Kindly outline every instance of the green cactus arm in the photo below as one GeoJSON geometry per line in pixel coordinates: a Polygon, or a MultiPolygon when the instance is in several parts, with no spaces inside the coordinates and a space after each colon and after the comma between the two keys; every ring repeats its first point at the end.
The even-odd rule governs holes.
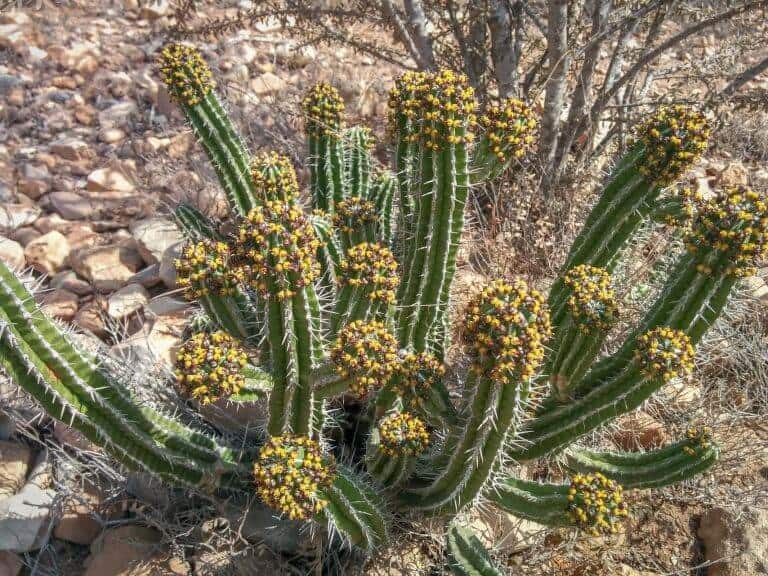
{"type": "Polygon", "coordinates": [[[579,472],[598,471],[621,484],[626,488],[650,488],[661,487],[689,479],[705,471],[715,464],[719,455],[719,449],[714,443],[708,442],[703,444],[696,440],[686,438],[668,446],[646,452],[631,453],[627,452],[602,452],[579,448],[569,449],[566,455],[568,467],[579,472]]]}
{"type": "Polygon", "coordinates": [[[375,177],[371,186],[369,197],[370,201],[373,202],[379,215],[378,230],[376,237],[386,246],[391,246],[394,239],[394,199],[397,182],[395,177],[387,171],[383,171],[375,177]]]}
{"type": "Polygon", "coordinates": [[[312,195],[312,208],[333,214],[335,205],[347,197],[347,182],[345,178],[345,165],[343,132],[344,120],[344,104],[337,90],[328,84],[320,82],[308,91],[302,102],[305,119],[309,154],[310,184],[312,195]]]}
{"type": "Polygon", "coordinates": [[[237,469],[235,452],[217,445],[213,439],[185,427],[140,404],[129,395],[116,379],[107,376],[104,369],[96,366],[91,358],[77,349],[59,328],[44,316],[22,284],[4,264],[0,263],[0,290],[1,294],[0,319],[2,323],[4,366],[19,383],[57,417],[69,419],[71,424],[96,442],[113,452],[122,449],[121,461],[172,482],[212,489],[220,482],[222,475],[237,469]]]}
{"type": "Polygon", "coordinates": [[[454,576],[504,576],[502,572],[494,565],[486,549],[477,537],[467,528],[452,525],[448,530],[447,539],[447,554],[448,566],[454,576]]]}
{"type": "Polygon", "coordinates": [[[342,138],[343,144],[345,168],[345,178],[347,182],[349,197],[369,198],[371,183],[371,158],[370,151],[374,144],[373,137],[368,127],[354,126],[344,131],[342,138]]]}
{"type": "Polygon", "coordinates": [[[500,481],[497,487],[489,493],[489,498],[502,509],[518,517],[548,526],[559,526],[567,524],[568,494],[569,488],[568,484],[547,484],[519,479],[512,477],[507,477],[500,481]]]}
{"type": "Polygon", "coordinates": [[[232,205],[242,216],[258,204],[248,166],[248,154],[242,140],[216,95],[210,69],[196,50],[190,47],[178,44],[170,44],[163,48],[158,59],[160,70],[172,99],[177,102],[207,154],[232,205]]]}
{"type": "Polygon", "coordinates": [[[343,249],[337,237],[334,232],[333,225],[327,217],[315,213],[311,218],[314,231],[321,243],[319,259],[323,268],[323,275],[325,278],[326,270],[330,280],[329,284],[335,284],[336,280],[340,273],[340,266],[343,259],[343,249]]]}
{"type": "Polygon", "coordinates": [[[328,504],[322,513],[335,529],[347,536],[352,544],[368,551],[373,550],[385,544],[388,540],[387,517],[383,501],[374,488],[352,471],[343,466],[339,466],[333,486],[323,494],[328,499],[328,504]]]}
{"type": "Polygon", "coordinates": [[[214,240],[224,240],[223,236],[214,222],[193,205],[187,203],[183,203],[174,208],[172,215],[175,220],[188,239],[195,240],[209,239],[214,240]]]}

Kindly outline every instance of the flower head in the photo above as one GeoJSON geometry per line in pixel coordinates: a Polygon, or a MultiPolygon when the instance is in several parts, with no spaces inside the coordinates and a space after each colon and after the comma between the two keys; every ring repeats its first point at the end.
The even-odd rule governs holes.
{"type": "Polygon", "coordinates": [[[317,442],[305,436],[284,435],[272,437],[261,449],[253,471],[257,494],[265,504],[292,520],[307,520],[324,509],[328,501],[322,495],[322,491],[329,488],[333,481],[335,464],[331,456],[324,456],[317,442]]]}
{"type": "Polygon", "coordinates": [[[238,261],[242,264],[250,281],[265,296],[270,297],[269,283],[273,283],[277,289],[276,297],[281,300],[292,297],[296,289],[310,284],[319,276],[319,266],[316,256],[320,243],[311,224],[299,206],[294,203],[277,200],[269,200],[262,206],[257,206],[246,217],[237,230],[235,238],[238,261]]]}
{"type": "Polygon", "coordinates": [[[701,202],[685,244],[691,252],[698,252],[703,248],[712,248],[727,256],[726,273],[741,277],[752,275],[755,271],[754,264],[768,254],[768,199],[754,191],[744,187],[733,187],[718,191],[714,198],[701,202]]]}
{"type": "Polygon", "coordinates": [[[335,212],[333,216],[333,222],[335,227],[342,232],[349,233],[363,229],[368,224],[376,223],[378,220],[378,215],[375,205],[371,202],[358,197],[351,197],[341,201],[335,205],[335,212]]]}
{"type": "Polygon", "coordinates": [[[644,374],[649,378],[660,378],[665,382],[689,374],[693,370],[694,349],[688,336],[684,331],[662,326],[653,329],[638,337],[635,358],[644,374]]]}
{"type": "Polygon", "coordinates": [[[224,332],[218,331],[211,333],[197,333],[184,343],[176,355],[175,374],[177,382],[185,394],[205,404],[227,397],[233,394],[237,394],[244,385],[245,381],[242,371],[247,362],[247,357],[243,349],[234,339],[224,332]]]}
{"type": "Polygon", "coordinates": [[[380,420],[378,426],[380,441],[380,448],[383,453],[390,456],[418,456],[429,446],[430,438],[426,425],[419,417],[406,412],[400,412],[386,416],[380,420]]]}
{"type": "Polygon", "coordinates": [[[398,365],[396,338],[385,327],[383,323],[377,321],[365,322],[357,320],[350,323],[341,330],[331,351],[331,357],[338,375],[350,381],[349,388],[351,393],[361,397],[366,396],[371,390],[380,388],[388,382],[398,365]]]}
{"type": "Polygon", "coordinates": [[[414,140],[418,138],[418,126],[416,121],[422,95],[429,89],[430,73],[408,71],[396,78],[394,87],[390,91],[388,105],[390,110],[389,119],[389,131],[407,140],[414,140]]]}
{"type": "Polygon", "coordinates": [[[649,118],[636,128],[636,139],[644,145],[644,151],[639,170],[657,186],[667,186],[684,174],[706,149],[711,130],[704,115],[697,111],[681,105],[661,107],[649,118]]]}
{"type": "Polygon", "coordinates": [[[400,280],[397,274],[397,263],[390,249],[377,243],[363,242],[347,249],[345,258],[340,265],[341,273],[338,280],[340,285],[358,288],[364,288],[369,299],[388,303],[394,302],[395,292],[399,284],[400,280]]]}
{"type": "Polygon", "coordinates": [[[525,282],[518,280],[510,284],[498,279],[481,291],[469,304],[465,321],[464,338],[474,357],[474,369],[501,383],[517,380],[526,380],[533,376],[544,358],[544,344],[551,334],[549,314],[541,294],[529,288],[525,282]]]}
{"type": "Polygon", "coordinates": [[[700,428],[694,427],[690,427],[686,432],[686,444],[683,448],[683,452],[691,456],[695,456],[698,451],[707,449],[711,446],[712,432],[710,428],[706,426],[700,428]]]}
{"type": "Polygon", "coordinates": [[[211,91],[216,87],[209,67],[195,48],[181,44],[173,43],[163,47],[158,58],[158,64],[162,78],[167,88],[171,99],[189,106],[194,106],[211,91]]]}
{"type": "Polygon", "coordinates": [[[507,98],[497,105],[489,106],[485,112],[480,118],[480,123],[483,127],[490,146],[490,150],[502,163],[511,158],[521,159],[530,150],[535,140],[535,133],[537,122],[532,110],[522,101],[514,98],[507,98]]]}
{"type": "Polygon", "coordinates": [[[175,266],[177,273],[177,284],[185,289],[185,296],[192,300],[200,298],[209,294],[224,296],[234,294],[238,286],[244,279],[243,269],[233,265],[230,248],[226,243],[207,239],[186,244],[182,250],[181,257],[175,260],[175,266]]]}
{"type": "Polygon", "coordinates": [[[303,98],[302,105],[306,121],[306,129],[309,134],[315,136],[325,136],[336,139],[340,137],[341,131],[344,125],[344,102],[336,88],[325,82],[320,82],[312,87],[303,98]]]}
{"type": "Polygon", "coordinates": [[[445,375],[445,366],[434,354],[427,352],[416,353],[412,352],[406,352],[401,356],[398,368],[398,378],[394,380],[393,391],[407,404],[414,407],[420,407],[429,396],[434,384],[445,375]]]}
{"type": "Polygon", "coordinates": [[[262,195],[265,200],[275,200],[290,202],[296,199],[299,194],[297,179],[293,165],[288,157],[272,151],[258,153],[250,164],[251,173],[257,191],[262,195]]]}
{"type": "Polygon", "coordinates": [[[601,534],[616,533],[621,519],[628,516],[628,510],[623,498],[623,489],[621,485],[598,472],[587,474],[577,474],[572,478],[568,496],[568,508],[567,515],[571,521],[594,536],[601,534]]]}
{"type": "Polygon", "coordinates": [[[603,268],[582,264],[571,269],[565,274],[564,282],[572,291],[571,295],[568,300],[568,305],[575,320],[581,329],[587,332],[594,329],[601,330],[606,330],[611,327],[617,316],[617,304],[610,274],[603,268]]]}

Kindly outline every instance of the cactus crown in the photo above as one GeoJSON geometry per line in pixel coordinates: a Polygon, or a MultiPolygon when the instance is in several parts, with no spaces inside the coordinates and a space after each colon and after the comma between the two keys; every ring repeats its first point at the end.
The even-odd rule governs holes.
{"type": "Polygon", "coordinates": [[[336,88],[324,81],[313,86],[304,97],[302,105],[306,120],[306,129],[309,134],[316,136],[324,136],[335,139],[340,137],[340,132],[344,125],[344,102],[336,88]]]}
{"type": "Polygon", "coordinates": [[[227,296],[235,293],[239,284],[244,280],[242,270],[231,266],[232,255],[229,246],[224,242],[205,239],[200,241],[186,244],[182,250],[181,257],[175,260],[175,266],[177,273],[177,284],[185,289],[185,296],[192,301],[211,294],[222,296],[227,296]]]}
{"type": "Polygon", "coordinates": [[[607,478],[600,472],[586,474],[578,474],[573,476],[568,494],[569,507],[567,513],[570,519],[583,529],[594,535],[613,533],[617,532],[620,525],[619,521],[628,515],[628,510],[623,498],[623,489],[621,485],[607,478]]]}
{"type": "Polygon", "coordinates": [[[386,454],[393,457],[402,456],[419,456],[429,445],[430,438],[426,425],[419,417],[406,412],[401,412],[388,415],[381,419],[378,426],[380,438],[380,449],[386,454]]]}
{"type": "Polygon", "coordinates": [[[264,503],[293,520],[307,520],[325,508],[329,502],[322,495],[322,491],[330,486],[333,480],[335,464],[330,456],[323,455],[319,443],[307,437],[286,434],[281,436],[273,437],[262,447],[253,470],[257,492],[264,503]]]}
{"type": "Polygon", "coordinates": [[[491,378],[501,383],[517,380],[527,380],[533,376],[544,357],[544,344],[550,335],[551,329],[548,311],[540,292],[528,288],[525,282],[518,280],[511,284],[497,280],[481,291],[469,304],[464,329],[464,336],[475,359],[474,368],[479,371],[490,371],[491,378]]]}
{"type": "Polygon", "coordinates": [[[163,48],[158,59],[158,63],[162,78],[168,90],[170,97],[175,101],[184,103],[189,106],[194,106],[211,91],[215,88],[215,83],[212,77],[212,73],[208,65],[195,48],[180,44],[169,44],[163,48]]]}
{"type": "Polygon", "coordinates": [[[689,336],[683,331],[662,326],[653,329],[639,336],[637,340],[637,349],[634,355],[643,372],[651,378],[661,378],[664,382],[689,374],[693,368],[694,349],[689,336]]]}
{"type": "Polygon", "coordinates": [[[743,187],[730,187],[718,192],[715,196],[705,201],[700,201],[699,209],[692,225],[692,229],[686,243],[690,251],[697,252],[703,247],[714,248],[727,256],[726,268],[729,274],[741,277],[755,274],[754,263],[768,254],[768,202],[765,197],[750,189],[743,187]]]}
{"type": "Polygon", "coordinates": [[[257,154],[250,164],[250,170],[256,189],[262,193],[264,200],[279,200],[285,202],[290,202],[296,200],[299,194],[298,182],[293,165],[288,157],[273,151],[267,152],[263,151],[257,154]]]}
{"type": "Polygon", "coordinates": [[[431,75],[425,72],[415,72],[409,71],[398,77],[395,81],[395,86],[390,90],[388,104],[390,112],[389,119],[389,130],[393,135],[402,130],[406,132],[402,135],[409,139],[417,139],[417,129],[415,122],[418,115],[422,96],[428,89],[431,75]]]}
{"type": "Polygon", "coordinates": [[[416,353],[408,352],[402,355],[398,368],[399,378],[394,381],[393,390],[402,400],[405,404],[417,407],[422,405],[431,392],[434,385],[445,375],[445,366],[434,354],[427,352],[416,353]]]}
{"type": "Polygon", "coordinates": [[[372,390],[380,388],[387,383],[397,368],[398,361],[397,352],[397,341],[381,322],[377,321],[366,322],[358,320],[350,323],[341,330],[331,352],[331,357],[337,372],[342,378],[350,380],[349,391],[353,394],[364,397],[372,390]]]}
{"type": "Polygon", "coordinates": [[[390,303],[395,300],[395,291],[399,284],[400,280],[397,274],[397,263],[390,249],[377,243],[363,242],[348,249],[346,257],[340,264],[340,270],[344,273],[339,279],[339,284],[355,287],[365,287],[366,293],[370,299],[390,303]]]}
{"type": "Polygon", "coordinates": [[[378,222],[379,216],[373,203],[360,197],[352,197],[339,202],[335,207],[335,212],[332,217],[335,227],[340,231],[346,233],[351,233],[362,228],[365,224],[378,222]]]}
{"type": "Polygon", "coordinates": [[[614,291],[612,287],[612,279],[610,273],[604,268],[581,264],[568,271],[564,277],[564,283],[573,291],[567,302],[574,318],[585,332],[593,329],[606,330],[611,327],[617,316],[618,307],[614,291]]]}
{"type": "Polygon", "coordinates": [[[706,149],[710,134],[710,130],[706,117],[699,112],[682,105],[660,107],[655,114],[639,125],[636,131],[636,139],[645,146],[644,162],[639,166],[639,171],[659,186],[666,186],[678,179],[683,173],[687,171],[706,149]]]}
{"type": "Polygon", "coordinates": [[[211,333],[197,333],[187,340],[176,355],[176,366],[175,375],[179,386],[186,395],[206,404],[239,392],[244,385],[245,381],[242,371],[247,362],[247,357],[243,349],[234,339],[224,332],[218,331],[211,333]]]}
{"type": "Polygon", "coordinates": [[[279,290],[276,298],[283,300],[294,295],[295,289],[312,283],[319,275],[319,265],[316,258],[316,253],[320,245],[313,228],[300,207],[293,203],[276,200],[270,200],[250,211],[237,230],[235,242],[238,260],[247,271],[246,275],[265,297],[271,297],[268,281],[274,281],[279,290]]]}
{"type": "Polygon", "coordinates": [[[491,150],[501,162],[511,157],[519,159],[526,155],[535,140],[535,133],[537,122],[533,112],[523,101],[515,98],[507,98],[499,104],[489,106],[480,118],[480,124],[485,130],[486,136],[491,144],[491,150]]]}

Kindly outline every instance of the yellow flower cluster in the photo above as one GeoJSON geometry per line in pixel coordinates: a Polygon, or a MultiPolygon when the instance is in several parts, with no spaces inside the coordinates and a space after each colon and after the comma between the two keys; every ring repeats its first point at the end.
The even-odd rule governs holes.
{"type": "Polygon", "coordinates": [[[349,390],[352,394],[362,397],[366,396],[371,390],[380,388],[388,382],[397,368],[398,363],[397,348],[397,341],[381,321],[365,322],[358,320],[350,323],[341,330],[331,351],[331,359],[339,376],[350,381],[349,390]]]}
{"type": "Polygon", "coordinates": [[[404,139],[414,141],[418,139],[418,131],[416,122],[421,104],[421,97],[429,88],[430,73],[408,71],[396,78],[394,87],[390,90],[388,103],[389,109],[389,125],[388,129],[391,135],[396,135],[400,129],[406,130],[406,134],[400,134],[404,139]]]}
{"type": "Polygon", "coordinates": [[[626,504],[623,500],[623,487],[614,481],[607,478],[599,472],[587,474],[577,474],[572,478],[568,494],[568,507],[567,516],[574,523],[594,536],[618,532],[619,522],[629,514],[626,504]]]}
{"type": "Polygon", "coordinates": [[[610,328],[617,316],[618,308],[613,288],[611,275],[604,268],[581,264],[568,271],[564,277],[564,283],[573,291],[568,300],[568,305],[575,320],[581,330],[587,332],[594,330],[606,330],[610,328]]]}
{"type": "Polygon", "coordinates": [[[397,376],[393,385],[393,391],[402,399],[405,404],[415,407],[421,406],[428,397],[434,384],[444,376],[446,370],[444,365],[434,354],[427,352],[416,353],[408,352],[400,357],[397,376]]]}
{"type": "Polygon", "coordinates": [[[636,128],[636,139],[644,145],[644,156],[639,167],[640,172],[658,186],[667,186],[679,178],[706,150],[710,134],[708,123],[703,114],[682,105],[662,106],[650,117],[636,128]]]}
{"type": "Polygon", "coordinates": [[[185,295],[189,300],[194,300],[210,294],[222,296],[234,294],[239,284],[243,282],[245,278],[242,269],[231,265],[232,256],[228,245],[224,242],[208,240],[203,240],[185,245],[179,258],[174,262],[177,273],[177,285],[185,289],[185,295]]]}
{"type": "Polygon", "coordinates": [[[395,292],[399,284],[400,280],[397,274],[397,263],[390,249],[377,243],[363,242],[349,248],[346,253],[346,257],[340,264],[341,273],[338,281],[341,286],[347,285],[357,288],[361,287],[365,288],[367,297],[373,300],[388,303],[394,302],[395,292]]]}
{"type": "Polygon", "coordinates": [[[689,186],[680,186],[674,193],[672,197],[678,204],[673,211],[667,212],[664,216],[665,223],[669,226],[689,231],[696,212],[696,207],[704,201],[701,192],[693,189],[689,186]]]}
{"type": "Polygon", "coordinates": [[[317,442],[307,437],[285,434],[281,436],[272,437],[261,449],[254,470],[254,479],[258,496],[268,506],[293,520],[307,520],[323,510],[328,502],[322,495],[322,491],[330,487],[334,479],[335,464],[331,456],[324,457],[317,442]]]}
{"type": "Polygon", "coordinates": [[[701,428],[691,427],[686,432],[686,439],[689,443],[683,447],[683,452],[690,456],[695,456],[699,449],[706,450],[711,444],[711,429],[706,426],[701,428]]]}
{"type": "Polygon", "coordinates": [[[660,378],[665,382],[692,373],[695,352],[689,337],[683,331],[662,326],[653,329],[638,337],[635,358],[644,374],[649,378],[660,378]]]}
{"type": "Polygon", "coordinates": [[[473,88],[468,85],[467,77],[447,69],[442,69],[435,73],[425,73],[405,75],[396,82],[396,86],[390,93],[389,105],[392,112],[391,117],[395,123],[399,117],[413,120],[411,126],[414,132],[410,135],[412,139],[420,139],[424,146],[436,150],[447,144],[452,145],[473,142],[474,136],[472,130],[476,124],[476,112],[477,106],[473,88]]]}
{"type": "Polygon", "coordinates": [[[320,82],[312,87],[303,98],[302,105],[306,122],[306,129],[309,135],[319,137],[324,136],[336,139],[340,137],[344,122],[344,113],[345,107],[344,102],[336,88],[325,82],[320,82]]]}
{"type": "Polygon", "coordinates": [[[482,373],[500,383],[528,379],[532,377],[544,358],[544,344],[551,334],[550,317],[542,296],[538,291],[529,288],[523,280],[517,280],[510,284],[498,279],[482,290],[469,304],[464,324],[464,340],[470,347],[475,358],[473,369],[478,373],[482,373]]]}
{"type": "Polygon", "coordinates": [[[350,197],[336,204],[333,219],[334,226],[343,233],[350,233],[361,230],[367,224],[378,222],[378,216],[375,205],[371,202],[359,197],[350,197]]]}
{"type": "Polygon", "coordinates": [[[185,342],[176,354],[175,375],[179,386],[186,395],[206,404],[239,392],[246,382],[242,371],[247,362],[247,357],[244,351],[234,339],[222,331],[210,333],[198,333],[185,342]]]}
{"type": "Polygon", "coordinates": [[[163,47],[158,58],[158,64],[162,78],[172,100],[191,106],[198,104],[215,86],[210,68],[196,49],[185,45],[173,43],[163,47]]]}
{"type": "Polygon", "coordinates": [[[535,139],[535,132],[537,125],[537,121],[532,110],[521,100],[514,98],[507,98],[499,104],[489,106],[485,112],[480,118],[480,124],[484,129],[490,145],[490,151],[497,156],[500,162],[504,162],[511,157],[520,159],[529,151],[535,139]]]}
{"type": "Polygon", "coordinates": [[[265,200],[277,200],[288,202],[296,199],[299,194],[298,182],[293,165],[288,157],[272,151],[257,154],[250,164],[250,168],[255,187],[265,200]]]}
{"type": "Polygon", "coordinates": [[[426,425],[419,417],[406,412],[401,412],[386,416],[380,420],[378,427],[380,439],[380,448],[383,453],[392,457],[402,456],[411,457],[418,456],[429,446],[430,438],[426,425]]]}
{"type": "Polygon", "coordinates": [[[316,259],[316,253],[320,246],[311,224],[299,206],[294,203],[277,200],[269,200],[262,206],[256,207],[248,214],[236,232],[236,254],[239,262],[244,268],[249,282],[265,296],[269,296],[268,281],[273,282],[278,290],[277,298],[281,300],[293,297],[296,289],[311,284],[319,275],[319,265],[316,259]]]}
{"type": "MultiPolygon", "coordinates": [[[[704,248],[713,248],[728,256],[726,273],[741,277],[752,275],[755,271],[754,264],[768,254],[768,201],[765,196],[745,187],[730,187],[719,191],[714,197],[701,203],[686,242],[688,249],[694,253],[704,248]]],[[[702,271],[712,273],[701,264],[702,271]]]]}

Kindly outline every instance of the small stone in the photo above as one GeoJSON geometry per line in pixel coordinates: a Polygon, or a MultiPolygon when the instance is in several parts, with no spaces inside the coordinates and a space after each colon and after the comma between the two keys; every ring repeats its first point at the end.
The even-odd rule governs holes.
{"type": "Polygon", "coordinates": [[[15,241],[2,236],[0,236],[0,259],[11,268],[19,270],[23,268],[25,264],[24,250],[20,244],[15,241]]]}
{"type": "Polygon", "coordinates": [[[733,161],[720,173],[719,177],[721,184],[728,186],[746,186],[749,182],[749,172],[745,166],[741,162],[733,161]]]}
{"type": "Polygon", "coordinates": [[[186,319],[166,316],[159,317],[152,322],[145,322],[139,331],[124,341],[112,347],[111,353],[119,358],[134,359],[151,364],[162,363],[169,367],[173,365],[175,352],[181,343],[181,337],[186,324],[186,319]]]}
{"type": "Polygon", "coordinates": [[[750,276],[744,280],[745,286],[752,297],[764,304],[768,304],[768,286],[763,278],[756,276],[750,276]]]}
{"type": "Polygon", "coordinates": [[[168,13],[169,7],[167,0],[155,0],[141,7],[139,14],[139,18],[141,19],[153,21],[158,19],[164,16],[168,13]]]}
{"type": "Polygon", "coordinates": [[[521,519],[497,509],[478,510],[473,512],[469,523],[470,527],[480,540],[488,546],[508,554],[518,553],[531,547],[543,538],[546,533],[545,527],[532,521],[521,519]]]}
{"type": "Polygon", "coordinates": [[[98,139],[102,142],[110,144],[118,143],[125,139],[126,133],[122,129],[116,128],[104,128],[99,131],[98,135],[98,139]]]}
{"type": "Polygon", "coordinates": [[[30,242],[35,239],[42,235],[41,233],[33,227],[21,227],[13,232],[11,236],[13,240],[17,241],[22,246],[26,246],[30,242]]]}
{"type": "Polygon", "coordinates": [[[39,207],[22,204],[13,204],[8,203],[4,204],[0,204],[0,231],[12,231],[20,227],[30,225],[34,223],[40,215],[41,211],[39,207]]]}
{"type": "Polygon", "coordinates": [[[659,447],[667,441],[667,434],[662,423],[644,412],[639,412],[625,416],[619,423],[620,428],[613,436],[614,441],[625,450],[649,449],[659,447]]]}
{"type": "Polygon", "coordinates": [[[160,296],[152,299],[147,307],[147,312],[155,316],[185,315],[191,309],[191,303],[185,300],[181,300],[170,296],[160,296]]]}
{"type": "Polygon", "coordinates": [[[27,163],[22,167],[20,177],[17,183],[17,190],[35,201],[50,190],[50,175],[46,165],[35,165],[27,163]]]}
{"type": "Polygon", "coordinates": [[[127,101],[119,102],[98,113],[99,124],[102,128],[113,127],[128,127],[131,122],[131,118],[136,115],[138,109],[135,102],[128,100],[127,101]]]}
{"type": "Polygon", "coordinates": [[[135,274],[127,281],[130,283],[134,283],[139,284],[146,288],[150,288],[162,283],[159,273],[160,265],[158,263],[147,267],[135,274]]]}
{"type": "Polygon", "coordinates": [[[176,288],[176,273],[175,262],[181,255],[184,243],[180,241],[179,243],[169,246],[164,252],[161,260],[159,274],[161,279],[166,286],[171,289],[176,288]]]}
{"type": "Polygon", "coordinates": [[[127,525],[107,530],[96,540],[91,544],[91,552],[85,563],[86,568],[84,576],[118,576],[122,575],[141,576],[150,576],[152,572],[148,562],[155,553],[161,540],[161,534],[156,530],[146,527],[135,525],[127,525]]]}
{"type": "Polygon", "coordinates": [[[14,442],[0,441],[0,500],[11,496],[15,494],[24,486],[31,463],[33,455],[31,450],[26,446],[14,442]]]}
{"type": "Polygon", "coordinates": [[[103,495],[93,486],[86,484],[83,490],[78,490],[77,498],[68,498],[63,504],[61,516],[54,528],[53,535],[58,539],[82,545],[89,545],[98,537],[102,530],[102,523],[97,518],[105,512],[103,504],[103,495]]]}
{"type": "Polygon", "coordinates": [[[172,221],[162,218],[153,218],[145,220],[139,221],[132,225],[130,230],[137,243],[138,250],[147,264],[155,264],[161,261],[163,253],[171,246],[183,240],[183,235],[176,225],[172,221]]]}
{"type": "Polygon", "coordinates": [[[141,257],[135,249],[126,246],[111,245],[77,250],[72,253],[70,259],[72,267],[80,276],[91,282],[98,291],[109,292],[119,289],[143,264],[141,257]]]}
{"type": "Polygon", "coordinates": [[[72,137],[67,137],[56,141],[51,144],[50,148],[53,153],[66,160],[73,161],[77,161],[89,158],[93,156],[93,152],[88,145],[82,140],[72,137]]]}
{"type": "Polygon", "coordinates": [[[98,337],[103,337],[107,334],[105,319],[105,306],[100,300],[94,300],[84,305],[77,313],[74,318],[73,323],[81,329],[91,333],[98,337]]]}
{"type": "Polygon", "coordinates": [[[135,187],[133,183],[121,172],[113,168],[103,168],[92,172],[88,175],[87,182],[87,189],[94,191],[116,191],[129,193],[134,191],[135,187]]]}
{"type": "Polygon", "coordinates": [[[43,293],[40,298],[41,308],[44,313],[51,317],[66,321],[71,321],[75,316],[78,310],[79,299],[77,295],[64,289],[56,289],[51,291],[43,293]]]}
{"type": "Polygon", "coordinates": [[[688,409],[699,404],[702,396],[701,387],[696,382],[689,382],[681,381],[668,383],[665,389],[667,394],[671,401],[678,407],[684,409],[688,409]]]}
{"type": "Polygon", "coordinates": [[[128,284],[111,295],[108,300],[108,305],[107,312],[110,317],[117,320],[121,320],[142,309],[149,301],[149,295],[146,289],[139,284],[128,284]]]}
{"type": "Polygon", "coordinates": [[[748,509],[738,516],[723,508],[713,508],[702,516],[697,533],[704,546],[704,560],[712,563],[707,569],[707,576],[755,576],[765,573],[766,563],[768,556],[768,510],[756,508],[748,509]]]}
{"type": "Polygon", "coordinates": [[[67,238],[57,230],[53,230],[28,243],[24,250],[24,252],[27,264],[39,272],[51,275],[62,269],[66,263],[71,249],[67,238]]]}
{"type": "Polygon", "coordinates": [[[127,96],[133,83],[133,81],[129,74],[125,72],[117,72],[110,75],[109,80],[109,89],[113,96],[117,98],[121,98],[127,96]]]}
{"type": "Polygon", "coordinates": [[[93,287],[84,280],[78,277],[74,271],[70,270],[65,270],[53,275],[50,281],[51,286],[55,288],[62,288],[74,293],[81,297],[89,295],[93,293],[93,287]]]}
{"type": "Polygon", "coordinates": [[[269,72],[267,72],[252,80],[250,84],[251,92],[256,95],[260,96],[270,94],[284,90],[286,86],[286,82],[281,78],[269,72]]]}
{"type": "Polygon", "coordinates": [[[619,568],[619,572],[618,576],[661,576],[659,573],[645,570],[638,570],[629,566],[625,564],[621,564],[619,568]]]}

